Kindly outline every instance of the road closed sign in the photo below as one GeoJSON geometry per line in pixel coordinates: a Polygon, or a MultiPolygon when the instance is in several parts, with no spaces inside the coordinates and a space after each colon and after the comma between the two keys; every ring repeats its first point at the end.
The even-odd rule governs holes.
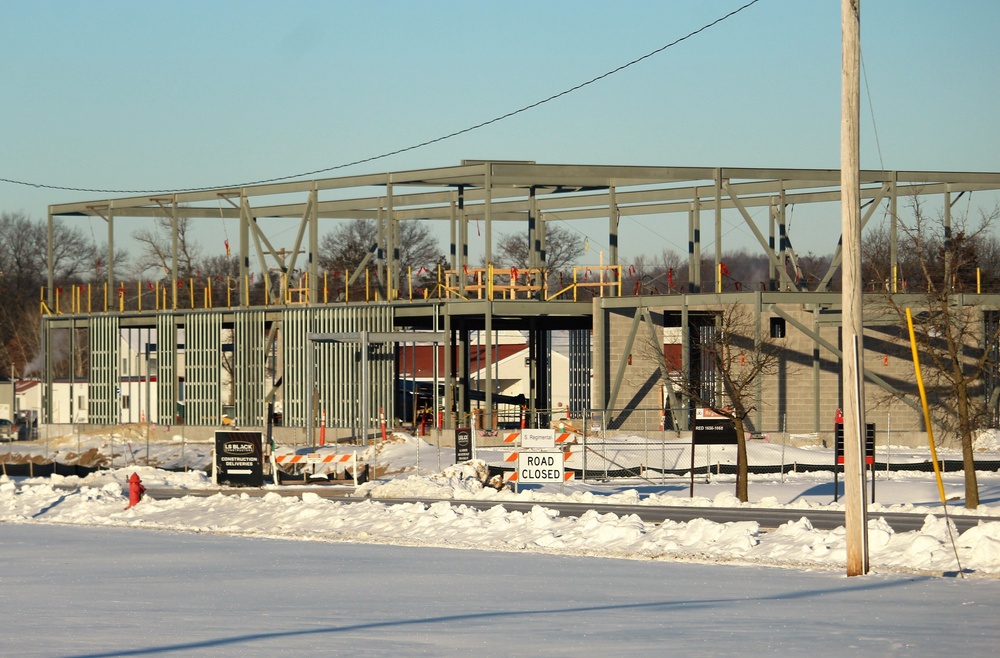
{"type": "Polygon", "coordinates": [[[517,466],[517,482],[522,484],[529,483],[563,483],[566,477],[565,466],[565,454],[561,451],[527,451],[518,453],[517,466]]]}

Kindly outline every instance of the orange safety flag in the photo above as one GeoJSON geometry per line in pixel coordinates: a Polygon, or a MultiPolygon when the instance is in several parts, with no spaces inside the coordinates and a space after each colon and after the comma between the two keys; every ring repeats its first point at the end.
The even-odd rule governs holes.
{"type": "Polygon", "coordinates": [[[226,255],[227,259],[231,257],[231,254],[230,247],[228,239],[227,238],[224,242],[226,255]]]}

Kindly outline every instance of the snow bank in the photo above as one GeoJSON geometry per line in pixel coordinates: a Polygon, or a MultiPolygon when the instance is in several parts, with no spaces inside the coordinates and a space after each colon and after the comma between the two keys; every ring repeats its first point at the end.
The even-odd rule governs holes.
{"type": "MultiPolygon", "coordinates": [[[[702,519],[685,522],[646,523],[634,515],[621,516],[592,509],[578,517],[565,517],[540,505],[526,513],[506,510],[501,503],[484,511],[447,502],[389,505],[369,500],[350,502],[325,499],[310,491],[293,498],[271,492],[258,499],[245,494],[156,500],[149,498],[128,510],[120,473],[104,481],[69,489],[59,487],[67,482],[20,483],[0,478],[0,523],[49,523],[146,528],[171,531],[220,533],[302,540],[420,545],[455,548],[542,552],[639,559],[665,559],[838,569],[843,568],[846,552],[844,528],[831,531],[814,529],[806,517],[765,534],[755,522],[717,523],[702,519]]],[[[873,570],[939,572],[957,571],[946,524],[938,518],[929,515],[921,531],[897,534],[881,519],[870,520],[871,563],[873,570]]],[[[982,575],[1000,575],[1000,524],[980,524],[955,538],[963,568],[982,575]]],[[[436,477],[401,479],[397,489],[425,493],[430,487],[475,496],[500,495],[482,486],[477,463],[450,468],[436,477]]],[[[395,484],[372,484],[370,492],[395,484]]]]}

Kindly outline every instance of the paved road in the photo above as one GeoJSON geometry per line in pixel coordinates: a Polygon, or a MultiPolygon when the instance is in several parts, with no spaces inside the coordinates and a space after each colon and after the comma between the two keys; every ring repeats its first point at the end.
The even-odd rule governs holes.
{"type": "MultiPolygon", "coordinates": [[[[501,504],[506,510],[526,512],[538,505],[557,510],[563,515],[578,516],[589,510],[594,509],[619,515],[636,515],[646,522],[658,523],[667,520],[683,522],[698,518],[704,518],[718,523],[748,521],[757,521],[763,529],[775,528],[787,522],[807,517],[815,528],[832,529],[844,525],[844,511],[788,509],[664,506],[525,501],[449,500],[454,505],[464,505],[478,509],[489,509],[501,504]]],[[[261,496],[271,492],[289,496],[297,496],[306,490],[327,498],[349,498],[353,492],[353,487],[341,487],[291,487],[280,489],[255,489],[243,488],[223,489],[222,493],[261,496]]],[[[918,513],[871,513],[870,518],[882,517],[897,532],[920,530],[926,514],[918,513]]],[[[173,498],[187,495],[207,496],[221,493],[218,489],[191,490],[185,489],[147,488],[147,494],[155,498],[173,498]]],[[[961,533],[982,521],[999,521],[997,517],[956,515],[951,518],[961,533]]],[[[431,504],[440,500],[430,498],[372,498],[372,500],[386,504],[420,503],[431,504]]]]}

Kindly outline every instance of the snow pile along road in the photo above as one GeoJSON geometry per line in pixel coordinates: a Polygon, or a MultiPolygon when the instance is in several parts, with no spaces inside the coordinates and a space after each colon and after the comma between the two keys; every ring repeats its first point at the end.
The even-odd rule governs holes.
{"type": "MultiPolygon", "coordinates": [[[[122,484],[133,469],[122,469],[79,481],[77,488],[63,488],[69,478],[40,483],[0,480],[0,523],[48,523],[127,527],[187,532],[218,533],[316,541],[355,542],[552,553],[642,559],[665,559],[841,569],[845,562],[845,536],[843,528],[832,531],[814,529],[806,517],[768,533],[761,532],[756,522],[716,523],[701,519],[685,523],[650,524],[636,517],[589,511],[578,517],[564,517],[539,505],[527,513],[505,510],[501,499],[494,508],[483,511],[449,503],[388,505],[370,500],[351,502],[325,499],[310,491],[293,498],[271,492],[259,498],[244,494],[155,500],[148,497],[128,511],[122,484]]],[[[958,570],[944,519],[928,516],[921,531],[897,534],[877,516],[870,521],[869,539],[872,569],[887,571],[953,572],[958,570]]],[[[963,568],[982,575],[1000,575],[1000,524],[986,523],[955,536],[963,568]]],[[[496,496],[498,492],[481,486],[477,464],[452,467],[435,476],[405,478],[406,488],[416,495],[448,491],[466,498],[496,496]]],[[[142,470],[142,479],[195,487],[203,476],[142,470]]],[[[370,495],[378,495],[380,484],[365,487],[370,495]]]]}

